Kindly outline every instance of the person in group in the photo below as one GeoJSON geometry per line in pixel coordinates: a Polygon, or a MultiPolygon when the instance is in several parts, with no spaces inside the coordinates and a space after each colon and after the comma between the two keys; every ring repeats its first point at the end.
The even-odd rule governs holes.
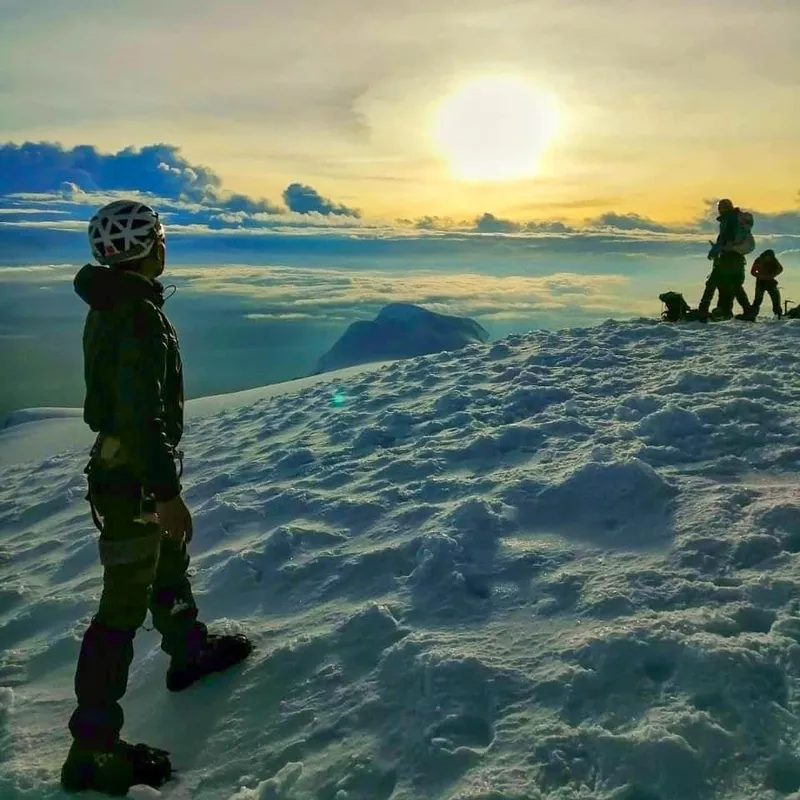
{"type": "Polygon", "coordinates": [[[778,287],[777,278],[783,271],[783,267],[772,249],[767,249],[756,258],[751,267],[751,274],[756,278],[754,298],[749,314],[738,315],[744,319],[755,320],[758,315],[765,292],[769,294],[772,304],[773,314],[779,318],[783,317],[783,312],[780,291],[778,287]]]}
{"type": "Polygon", "coordinates": [[[199,619],[187,572],[189,561],[187,546],[192,538],[192,517],[182,497],[177,461],[183,459],[177,448],[183,433],[183,380],[177,333],[163,312],[163,287],[157,278],[163,273],[166,259],[166,236],[158,215],[151,207],[133,200],[119,200],[101,208],[91,220],[88,230],[92,253],[100,265],[88,264],[77,273],[73,287],[89,307],[83,334],[85,384],[84,420],[97,435],[86,470],[91,514],[100,532],[99,553],[103,571],[103,588],[97,611],[83,637],[74,681],[77,705],[68,723],[73,741],[61,772],[61,784],[69,791],[92,789],[114,795],[125,794],[130,786],[141,782],[157,788],[169,779],[173,770],[167,752],[143,744],[131,745],[120,738],[124,714],[119,703],[126,691],[135,635],[150,609],[154,626],[162,635],[161,649],[171,657],[165,683],[170,691],[181,691],[208,673],[221,671],[245,659],[253,649],[246,635],[213,635],[199,619]]]}
{"type": "Polygon", "coordinates": [[[733,315],[733,305],[734,299],[739,303],[745,314],[750,314],[750,305],[744,286],[746,261],[744,256],[753,251],[755,244],[751,230],[753,222],[752,215],[734,206],[730,199],[721,199],[718,204],[719,234],[708,255],[709,260],[713,261],[712,271],[707,280],[696,314],[698,318],[706,320],[710,317],[709,308],[715,292],[719,291],[718,305],[713,314],[714,319],[730,319],[733,315]]]}

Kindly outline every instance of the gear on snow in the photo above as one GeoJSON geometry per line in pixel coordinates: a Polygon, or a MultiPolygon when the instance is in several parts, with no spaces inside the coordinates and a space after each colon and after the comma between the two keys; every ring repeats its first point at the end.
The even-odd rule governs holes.
{"type": "Polygon", "coordinates": [[[662,312],[661,319],[670,322],[676,322],[686,318],[686,316],[691,310],[688,304],[682,294],[673,291],[669,291],[659,295],[659,299],[664,304],[665,308],[662,312]]]}

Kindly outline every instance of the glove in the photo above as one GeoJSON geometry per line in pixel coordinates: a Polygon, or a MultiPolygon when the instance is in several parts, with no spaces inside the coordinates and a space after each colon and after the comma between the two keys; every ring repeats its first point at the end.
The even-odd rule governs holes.
{"type": "Polygon", "coordinates": [[[163,534],[178,542],[190,543],[193,536],[193,527],[191,515],[182,498],[179,494],[178,496],[169,501],[157,503],[156,509],[163,534]]]}

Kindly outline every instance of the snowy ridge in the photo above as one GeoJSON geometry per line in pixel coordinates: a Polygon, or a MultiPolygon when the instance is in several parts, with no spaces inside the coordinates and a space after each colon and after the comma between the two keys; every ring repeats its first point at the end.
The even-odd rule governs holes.
{"type": "MultiPolygon", "coordinates": [[[[79,408],[30,408],[16,411],[9,415],[5,423],[5,428],[0,429],[0,466],[42,460],[68,450],[85,449],[88,453],[95,436],[83,422],[83,410],[79,408]]],[[[344,379],[377,369],[388,361],[343,368],[329,375],[316,375],[220,395],[216,395],[188,400],[185,404],[185,416],[189,425],[195,419],[224,411],[230,412],[264,399],[275,397],[344,379]]]]}
{"type": "Polygon", "coordinates": [[[20,425],[54,419],[82,418],[82,409],[50,407],[39,407],[41,408],[23,409],[13,412],[7,416],[3,427],[8,428],[20,425]]]}
{"type": "MultiPolygon", "coordinates": [[[[140,631],[126,707],[126,737],[168,747],[184,778],[163,796],[233,800],[410,800],[418,798],[493,800],[773,800],[799,796],[800,597],[796,583],[800,535],[797,461],[800,455],[799,322],[682,326],[636,321],[556,332],[538,332],[392,364],[194,418],[187,428],[186,497],[195,517],[194,583],[205,620],[255,632],[259,649],[242,668],[172,697],[163,687],[166,664],[155,633],[140,631]]],[[[68,743],[66,727],[79,641],[101,588],[95,535],[84,500],[82,449],[0,470],[0,798],[60,798],[56,775],[68,743]]]]}

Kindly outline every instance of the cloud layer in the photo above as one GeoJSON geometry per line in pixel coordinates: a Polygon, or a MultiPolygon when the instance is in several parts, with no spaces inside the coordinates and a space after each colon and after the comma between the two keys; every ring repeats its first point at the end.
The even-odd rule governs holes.
{"type": "MultiPolygon", "coordinates": [[[[651,241],[684,241],[704,244],[716,229],[716,198],[706,198],[704,212],[696,219],[680,225],[667,225],[640,214],[610,210],[577,224],[558,219],[512,220],[487,211],[471,219],[456,220],[446,216],[429,215],[413,219],[384,220],[363,214],[361,210],[327,198],[314,187],[297,181],[290,183],[282,193],[283,205],[237,193],[226,192],[218,175],[208,167],[190,163],[175,145],[155,144],[140,148],[128,147],[115,153],[102,153],[89,144],[66,149],[55,143],[0,144],[0,227],[79,230],[98,206],[121,197],[134,196],[157,207],[171,228],[189,234],[212,234],[333,231],[358,236],[458,235],[546,237],[606,236],[651,241]]],[[[756,236],[800,236],[800,210],[790,210],[769,214],[756,211],[756,236]]]]}
{"type": "Polygon", "coordinates": [[[181,203],[184,211],[193,206],[200,217],[207,210],[209,223],[220,214],[233,215],[219,221],[235,225],[257,215],[278,216],[287,212],[304,215],[359,217],[358,211],[324,198],[312,187],[293,182],[284,192],[284,207],[264,199],[224,191],[219,176],[210,168],[190,163],[175,145],[155,144],[140,148],[128,147],[115,153],[102,153],[89,144],[66,149],[55,143],[41,142],[26,142],[21,145],[9,143],[0,146],[0,196],[56,194],[71,201],[90,200],[96,194],[126,192],[181,203]]]}
{"type": "MultiPolygon", "coordinates": [[[[652,303],[629,296],[630,279],[618,274],[592,275],[563,272],[539,276],[478,274],[466,272],[451,273],[427,271],[411,272],[268,266],[227,265],[222,267],[182,266],[172,269],[168,277],[179,285],[181,291],[220,299],[226,296],[237,299],[239,311],[251,320],[287,320],[300,319],[347,322],[374,317],[384,305],[394,302],[413,303],[441,313],[477,317],[484,321],[531,318],[568,311],[604,317],[645,313],[652,303]]],[[[72,280],[76,270],[70,265],[51,264],[0,269],[0,284],[9,282],[48,285],[72,280]]]]}
{"type": "Polygon", "coordinates": [[[201,202],[219,193],[222,181],[211,169],[190,164],[173,145],[155,144],[138,149],[129,147],[116,153],[104,154],[89,144],[66,149],[55,143],[39,142],[26,142],[21,145],[10,143],[0,146],[0,194],[49,192],[61,189],[66,183],[84,191],[123,189],[144,191],[169,198],[201,202]]]}
{"type": "Polygon", "coordinates": [[[251,314],[279,316],[288,313],[328,319],[351,319],[355,307],[361,316],[370,318],[389,302],[414,303],[442,313],[493,319],[535,316],[537,312],[561,310],[571,306],[611,313],[630,308],[629,301],[622,298],[628,279],[620,275],[586,275],[563,273],[535,277],[474,274],[401,273],[381,271],[361,271],[357,273],[341,270],[274,267],[227,267],[217,269],[184,267],[178,273],[189,290],[205,293],[238,295],[256,303],[260,307],[251,314]]]}

